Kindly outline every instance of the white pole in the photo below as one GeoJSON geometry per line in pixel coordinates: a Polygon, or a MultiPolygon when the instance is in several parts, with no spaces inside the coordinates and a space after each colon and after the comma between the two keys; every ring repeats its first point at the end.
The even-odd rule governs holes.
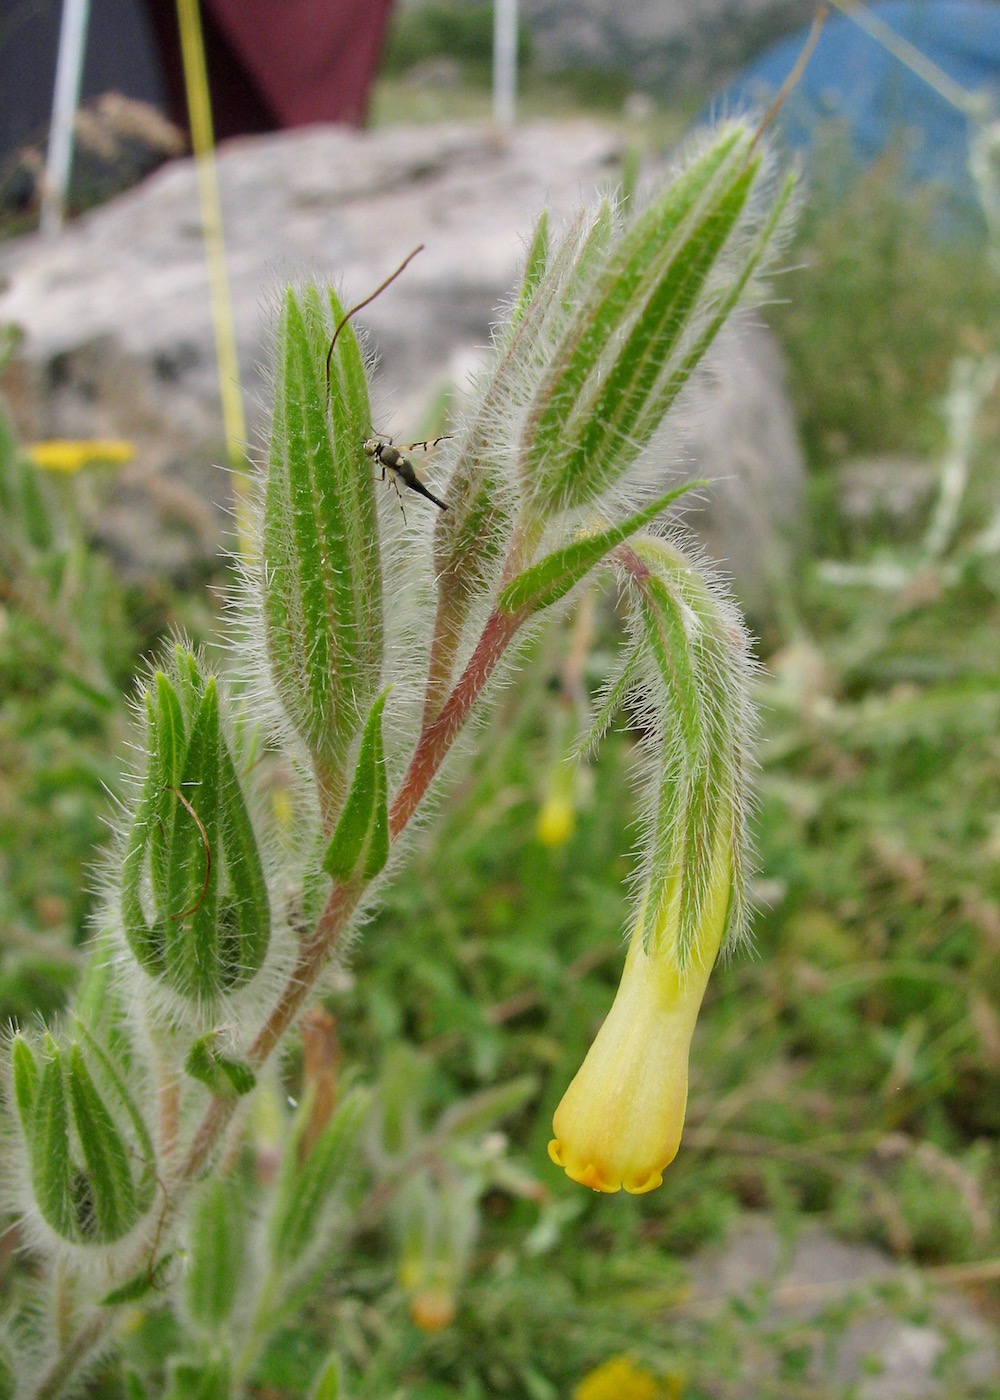
{"type": "Polygon", "coordinates": [[[79,99],[89,14],[89,0],[64,0],[61,19],[59,46],[46,165],[43,178],[40,223],[41,232],[47,236],[58,233],[62,226],[72,158],[75,116],[79,99]]]}
{"type": "Polygon", "coordinates": [[[508,127],[513,124],[515,117],[515,102],[517,78],[517,0],[495,0],[494,9],[493,98],[493,117],[498,126],[508,127]]]}

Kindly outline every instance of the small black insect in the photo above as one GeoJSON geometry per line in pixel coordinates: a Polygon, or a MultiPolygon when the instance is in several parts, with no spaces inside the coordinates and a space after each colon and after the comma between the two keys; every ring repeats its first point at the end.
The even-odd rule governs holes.
{"type": "MultiPolygon", "coordinates": [[[[394,446],[392,436],[374,434],[362,440],[362,450],[381,468],[383,481],[388,480],[396,492],[405,521],[406,517],[399,488],[399,482],[429,500],[443,510],[448,510],[448,504],[432,493],[419,478],[413,463],[406,454],[418,448],[429,451],[448,436],[408,444],[404,451],[394,446]]],[[[403,262],[374,292],[347,312],[336,327],[326,357],[326,378],[328,395],[330,391],[331,364],[334,349],[341,330],[353,316],[380,295],[403,271],[424,245],[419,245],[403,262]]]]}
{"type": "MultiPolygon", "coordinates": [[[[391,437],[375,436],[364,439],[362,445],[364,453],[382,468],[382,480],[388,480],[396,491],[402,511],[402,498],[398,484],[400,480],[409,488],[432,502],[442,510],[448,510],[448,504],[432,493],[420,479],[410,458],[401,450],[394,445],[391,437]]],[[[427,452],[445,439],[446,435],[435,439],[407,444],[406,453],[419,448],[427,452]]]]}

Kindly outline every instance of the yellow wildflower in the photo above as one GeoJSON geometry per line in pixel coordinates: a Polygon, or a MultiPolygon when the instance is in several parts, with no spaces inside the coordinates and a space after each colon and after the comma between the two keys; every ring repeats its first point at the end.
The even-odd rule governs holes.
{"type": "Polygon", "coordinates": [[[72,474],[86,466],[95,464],[120,465],[132,460],[135,454],[134,446],[128,441],[109,439],[67,440],[56,439],[41,441],[30,445],[27,450],[28,457],[36,467],[50,472],[72,474]]]}
{"type": "Polygon", "coordinates": [[[690,1044],[701,1002],[726,924],[730,891],[730,862],[727,852],[718,850],[698,937],[681,972],[676,959],[677,897],[668,902],[657,926],[646,934],[642,909],[632,934],[622,979],[610,1012],[554,1115],[550,1157],[574,1180],[601,1192],[645,1193],[662,1184],[662,1173],[678,1151],[686,1106],[690,1044]]]}
{"type": "Polygon", "coordinates": [[[660,1400],[662,1393],[654,1377],[647,1371],[638,1367],[626,1356],[617,1356],[611,1358],[585,1376],[574,1389],[573,1400],[660,1400]]]}

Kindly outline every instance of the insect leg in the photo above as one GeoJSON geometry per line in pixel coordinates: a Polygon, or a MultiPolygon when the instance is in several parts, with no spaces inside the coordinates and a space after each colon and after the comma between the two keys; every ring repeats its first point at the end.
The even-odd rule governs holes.
{"type": "Polygon", "coordinates": [[[452,436],[451,434],[445,434],[436,438],[407,444],[403,451],[411,451],[416,449],[420,449],[426,452],[430,451],[443,441],[450,440],[452,436]]]}
{"type": "Polygon", "coordinates": [[[404,524],[408,523],[401,493],[396,478],[395,470],[391,468],[387,469],[383,465],[383,480],[387,480],[396,494],[397,498],[404,521],[404,524]]]}

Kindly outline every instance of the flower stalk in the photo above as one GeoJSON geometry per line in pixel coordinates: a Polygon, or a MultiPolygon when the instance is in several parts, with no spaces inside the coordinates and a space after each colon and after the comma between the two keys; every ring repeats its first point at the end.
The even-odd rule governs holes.
{"type": "Polygon", "coordinates": [[[575,1180],[602,1192],[645,1193],[661,1184],[663,1171],[677,1154],[686,1109],[690,1044],[709,977],[722,946],[744,936],[746,870],[749,856],[746,766],[754,728],[747,683],[752,671],[745,631],[726,597],[669,542],[648,537],[620,550],[617,558],[632,608],[633,648],[618,681],[611,684],[588,742],[593,742],[629,695],[651,715],[655,730],[647,749],[647,806],[644,879],[621,982],[611,1010],[555,1114],[549,1156],[575,1180]]]}

